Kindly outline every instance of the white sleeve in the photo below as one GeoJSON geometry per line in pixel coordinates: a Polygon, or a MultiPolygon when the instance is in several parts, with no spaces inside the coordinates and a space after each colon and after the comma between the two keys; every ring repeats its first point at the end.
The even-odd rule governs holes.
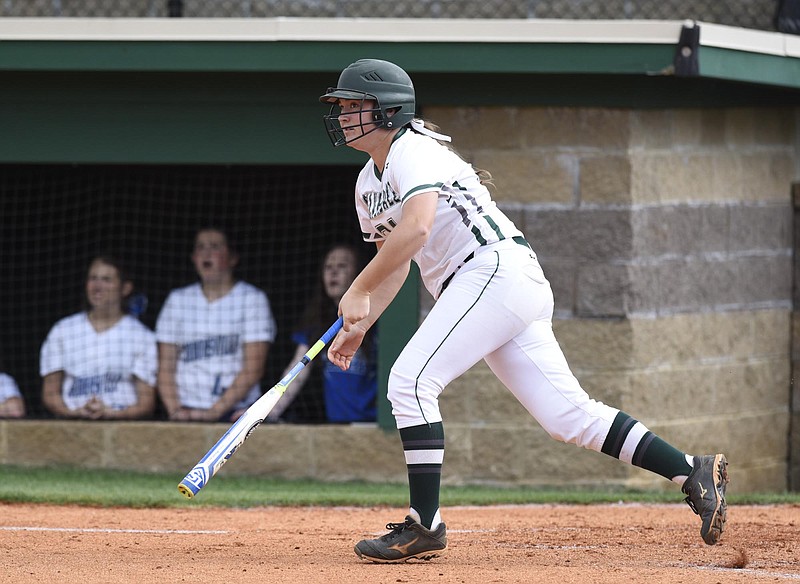
{"type": "Polygon", "coordinates": [[[17,397],[21,397],[19,389],[14,379],[9,375],[0,373],[0,403],[1,403],[11,398],[17,397]]]}
{"type": "Polygon", "coordinates": [[[177,321],[176,314],[177,310],[174,291],[168,295],[168,296],[159,314],[156,324],[156,337],[158,342],[178,344],[178,332],[176,329],[177,321]]]}
{"type": "Polygon", "coordinates": [[[387,179],[404,204],[408,198],[420,193],[441,189],[448,171],[448,159],[442,147],[432,139],[425,138],[412,142],[405,141],[399,144],[390,168],[386,169],[387,179]]]}
{"type": "Polygon", "coordinates": [[[132,370],[133,375],[149,385],[156,386],[156,381],[158,362],[156,337],[151,331],[145,330],[139,335],[138,344],[134,359],[132,370]]]}
{"type": "Polygon", "coordinates": [[[245,329],[242,342],[258,342],[262,341],[273,342],[276,335],[276,325],[267,296],[262,290],[257,290],[248,296],[246,304],[246,312],[245,329]]]}
{"type": "Polygon", "coordinates": [[[65,345],[63,335],[63,327],[59,321],[50,331],[41,348],[40,357],[40,375],[43,377],[51,373],[64,370],[65,366],[65,345]]]}

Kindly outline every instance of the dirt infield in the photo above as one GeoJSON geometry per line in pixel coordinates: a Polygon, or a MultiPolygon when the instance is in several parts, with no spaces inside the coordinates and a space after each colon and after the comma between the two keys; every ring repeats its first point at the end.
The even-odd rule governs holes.
{"type": "Polygon", "coordinates": [[[732,582],[800,582],[800,506],[734,506],[729,509],[729,524],[721,544],[708,548],[698,536],[699,521],[685,505],[622,505],[457,507],[443,509],[448,528],[449,547],[445,556],[427,563],[380,565],[361,563],[351,550],[356,540],[382,533],[387,521],[402,521],[403,509],[309,508],[197,509],[107,509],[37,505],[0,505],[0,581],[12,583],[57,582],[65,584],[203,582],[260,583],[485,583],[663,583],[720,584],[732,582]]]}

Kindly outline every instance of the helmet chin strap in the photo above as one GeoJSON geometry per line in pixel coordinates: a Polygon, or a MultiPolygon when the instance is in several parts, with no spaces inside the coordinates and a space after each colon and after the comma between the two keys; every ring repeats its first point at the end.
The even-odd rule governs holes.
{"type": "Polygon", "coordinates": [[[411,122],[411,126],[413,130],[419,133],[426,135],[435,139],[447,142],[451,142],[452,140],[450,136],[438,133],[432,130],[425,127],[423,121],[419,119],[413,119],[411,122]]]}

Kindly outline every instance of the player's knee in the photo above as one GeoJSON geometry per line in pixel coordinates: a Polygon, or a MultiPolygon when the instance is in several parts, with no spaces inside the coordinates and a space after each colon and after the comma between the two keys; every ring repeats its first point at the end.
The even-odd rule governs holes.
{"type": "Polygon", "coordinates": [[[558,441],[566,443],[577,443],[577,435],[573,432],[568,432],[569,429],[561,428],[554,426],[548,427],[543,425],[543,427],[550,437],[558,441]]]}
{"type": "Polygon", "coordinates": [[[561,424],[554,423],[548,424],[542,424],[543,429],[554,439],[564,443],[573,444],[585,448],[591,448],[594,441],[594,435],[589,428],[585,427],[582,423],[563,425],[564,419],[561,424]]]}
{"type": "Polygon", "coordinates": [[[421,407],[426,410],[430,407],[437,408],[438,396],[441,390],[433,381],[423,376],[414,376],[404,372],[401,368],[393,367],[389,375],[387,396],[392,406],[393,411],[399,412],[412,411],[419,411],[421,407]]]}
{"type": "Polygon", "coordinates": [[[405,375],[393,368],[389,374],[387,397],[391,404],[394,410],[403,409],[402,405],[413,398],[414,390],[414,380],[405,375]]]}

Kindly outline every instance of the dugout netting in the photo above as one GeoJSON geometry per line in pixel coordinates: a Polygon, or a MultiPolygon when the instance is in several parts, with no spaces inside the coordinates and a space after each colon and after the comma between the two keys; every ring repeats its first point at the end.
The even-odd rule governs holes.
{"type": "MultiPolygon", "coordinates": [[[[190,257],[196,228],[216,224],[230,231],[242,253],[236,276],[266,291],[278,326],[278,337],[271,348],[262,385],[268,388],[277,381],[295,350],[289,338],[317,278],[320,259],[326,248],[339,241],[364,246],[353,208],[353,186],[359,168],[310,166],[124,166],[88,165],[0,165],[0,262],[4,280],[0,292],[0,369],[14,377],[24,395],[29,417],[49,417],[42,406],[38,351],[48,332],[58,319],[82,310],[88,261],[97,254],[109,254],[120,258],[135,281],[136,291],[147,296],[147,307],[140,320],[152,329],[169,290],[198,281],[190,257]]],[[[160,403],[155,417],[164,417],[160,403]]]]}

